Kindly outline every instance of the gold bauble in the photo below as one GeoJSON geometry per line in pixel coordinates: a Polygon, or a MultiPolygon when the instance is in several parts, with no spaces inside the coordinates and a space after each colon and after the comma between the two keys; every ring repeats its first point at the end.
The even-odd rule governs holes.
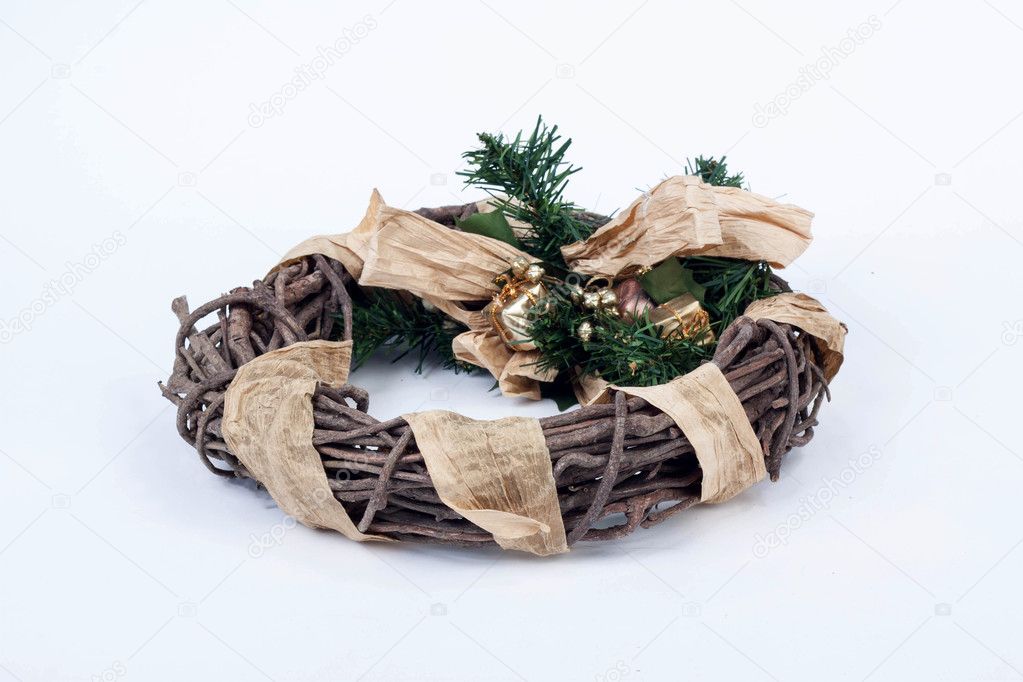
{"type": "Polygon", "coordinates": [[[595,291],[585,291],[582,295],[582,302],[583,306],[589,309],[594,310],[600,307],[601,299],[600,294],[595,291]]]}
{"type": "Polygon", "coordinates": [[[585,343],[591,340],[594,330],[593,326],[589,321],[585,321],[580,323],[577,329],[576,333],[579,339],[585,343]]]}

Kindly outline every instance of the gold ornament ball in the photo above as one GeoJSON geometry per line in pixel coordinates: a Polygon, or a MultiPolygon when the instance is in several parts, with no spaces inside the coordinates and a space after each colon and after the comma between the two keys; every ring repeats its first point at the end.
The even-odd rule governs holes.
{"type": "Polygon", "coordinates": [[[583,306],[589,309],[597,309],[600,305],[600,294],[592,291],[583,292],[582,299],[583,306]]]}
{"type": "Polygon", "coordinates": [[[602,289],[600,292],[600,303],[602,307],[613,309],[617,309],[618,297],[614,291],[610,289],[602,289]]]}
{"type": "Polygon", "coordinates": [[[527,259],[523,257],[518,257],[512,262],[511,267],[512,273],[517,277],[523,277],[526,273],[530,265],[527,259]]]}
{"type": "Polygon", "coordinates": [[[539,265],[533,264],[528,266],[525,272],[525,278],[532,283],[539,283],[545,274],[545,270],[539,265]]]}
{"type": "Polygon", "coordinates": [[[590,341],[593,335],[594,329],[591,323],[587,321],[583,321],[578,327],[576,332],[579,339],[585,343],[590,341]]]}

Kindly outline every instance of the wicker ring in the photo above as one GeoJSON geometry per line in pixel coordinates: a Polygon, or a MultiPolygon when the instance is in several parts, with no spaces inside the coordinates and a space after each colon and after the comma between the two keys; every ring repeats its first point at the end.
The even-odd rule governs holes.
{"type": "MultiPolygon", "coordinates": [[[[251,478],[243,465],[229,451],[220,429],[224,394],[238,367],[256,356],[303,339],[351,338],[351,299],[345,286],[356,286],[340,262],[321,256],[311,256],[279,269],[250,288],[238,288],[188,313],[183,298],[173,304],[180,320],[173,374],[161,390],[178,407],[177,429],[211,471],[222,476],[251,478]],[[346,324],[340,334],[334,333],[334,320],[339,313],[346,324]],[[201,330],[195,325],[214,313],[217,320],[201,330]]],[[[618,394],[611,404],[589,406],[539,420],[551,459],[562,514],[569,541],[614,539],[656,524],[699,502],[702,474],[692,447],[671,418],[641,399],[618,394]]],[[[448,508],[439,499],[407,423],[401,417],[381,422],[368,414],[368,393],[352,384],[337,389],[321,385],[313,397],[315,426],[314,442],[333,492],[362,531],[400,539],[470,546],[492,545],[493,537],[448,508]]],[[[820,357],[808,335],[789,325],[740,317],[723,331],[713,359],[739,398],[761,445],[768,474],[776,481],[786,452],[811,440],[821,404],[829,395],[820,357]]],[[[783,281],[776,278],[778,288],[787,289],[783,281]]]]}

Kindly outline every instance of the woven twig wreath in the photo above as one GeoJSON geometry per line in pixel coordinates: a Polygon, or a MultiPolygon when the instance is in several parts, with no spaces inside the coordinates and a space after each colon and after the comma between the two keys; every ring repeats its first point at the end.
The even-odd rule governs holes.
{"type": "MultiPolygon", "coordinates": [[[[249,287],[240,287],[191,311],[182,296],[172,306],[180,321],[173,374],[161,390],[177,407],[177,428],[182,438],[197,449],[201,463],[218,476],[252,478],[252,474],[227,445],[222,428],[226,393],[241,366],[262,355],[301,342],[352,337],[352,288],[359,285],[339,260],[313,254],[291,262],[249,287]]],[[[538,420],[548,452],[568,546],[580,540],[610,540],[658,523],[700,501],[703,472],[690,441],[671,417],[642,399],[612,390],[610,401],[538,420]]],[[[481,547],[493,543],[495,537],[442,502],[407,421],[400,417],[381,422],[368,414],[368,392],[349,383],[337,388],[320,383],[312,396],[314,427],[312,439],[331,491],[360,531],[384,538],[481,547]]],[[[721,333],[712,360],[737,396],[761,448],[767,473],[776,480],[786,452],[811,440],[823,400],[830,397],[824,368],[827,360],[817,339],[794,325],[741,316],[721,333]]],[[[451,443],[450,457],[458,458],[459,443],[451,443]]],[[[774,279],[780,292],[788,289],[782,280],[774,279]]]]}

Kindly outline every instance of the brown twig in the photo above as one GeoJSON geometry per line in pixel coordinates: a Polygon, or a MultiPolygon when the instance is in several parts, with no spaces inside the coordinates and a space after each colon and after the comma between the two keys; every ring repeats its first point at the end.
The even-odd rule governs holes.
{"type": "MultiPolygon", "coordinates": [[[[220,430],[224,395],[238,367],[264,352],[301,340],[329,338],[336,313],[344,320],[339,338],[350,339],[352,302],[347,288],[355,286],[339,261],[314,255],[277,270],[251,287],[237,288],[191,312],[183,296],[171,306],[182,324],[176,338],[174,371],[161,392],[178,408],[177,425],[182,438],[195,447],[205,465],[220,476],[249,477],[247,470],[228,450],[220,430]],[[197,325],[212,314],[217,320],[202,330],[197,325]]],[[[590,406],[539,420],[551,457],[561,510],[570,541],[614,539],[660,522],[698,502],[702,475],[690,443],[670,418],[641,399],[617,393],[611,404],[590,406]]],[[[315,427],[314,442],[335,495],[363,531],[398,538],[476,547],[492,543],[491,536],[440,503],[407,423],[401,417],[381,422],[368,414],[368,394],[354,385],[337,389],[320,385],[313,399],[315,427]]],[[[765,463],[773,480],[778,477],[784,454],[810,440],[822,402],[828,395],[820,360],[808,336],[787,325],[739,317],[722,334],[713,359],[740,398],[764,451],[765,463]]],[[[433,214],[445,222],[466,214],[469,206],[436,208],[433,214]]]]}

